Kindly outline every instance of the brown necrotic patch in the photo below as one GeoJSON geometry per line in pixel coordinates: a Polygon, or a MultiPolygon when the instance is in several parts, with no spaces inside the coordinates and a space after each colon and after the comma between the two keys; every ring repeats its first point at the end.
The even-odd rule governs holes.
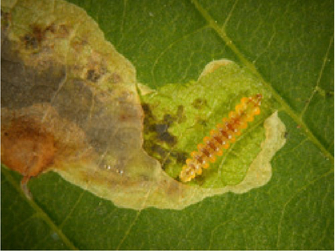
{"type": "Polygon", "coordinates": [[[86,71],[85,78],[87,80],[95,84],[101,82],[106,74],[109,75],[110,81],[108,82],[114,83],[113,77],[112,77],[107,68],[107,64],[100,53],[94,52],[89,56],[87,65],[84,65],[84,71],[86,71]]]}
{"type": "Polygon", "coordinates": [[[89,69],[87,72],[87,77],[86,75],[87,80],[94,82],[97,82],[101,76],[101,74],[100,74],[96,71],[93,69],[89,69]]]}
{"type": "Polygon", "coordinates": [[[41,26],[36,25],[32,25],[31,28],[31,32],[23,36],[22,40],[23,40],[26,49],[38,49],[40,46],[45,37],[45,35],[48,30],[48,29],[40,27],[41,26]]]}
{"type": "Polygon", "coordinates": [[[108,72],[105,65],[104,66],[104,62],[97,61],[93,58],[89,64],[88,67],[86,74],[86,79],[91,82],[96,83],[108,72]]]}
{"type": "Polygon", "coordinates": [[[46,131],[41,124],[32,119],[20,117],[12,120],[8,126],[2,125],[1,130],[1,134],[2,138],[1,143],[1,162],[13,170],[17,171],[23,175],[25,179],[21,182],[25,183],[32,177],[37,176],[37,175],[50,167],[54,160],[56,151],[54,136],[46,131]]]}
{"type": "Polygon", "coordinates": [[[44,27],[40,25],[34,24],[30,25],[30,31],[21,38],[24,44],[26,50],[35,50],[40,49],[42,44],[45,40],[49,39],[50,44],[48,45],[52,47],[51,37],[49,37],[49,34],[55,38],[55,37],[60,38],[65,38],[69,36],[69,29],[66,25],[62,24],[58,25],[54,23],[51,24],[44,27]]]}

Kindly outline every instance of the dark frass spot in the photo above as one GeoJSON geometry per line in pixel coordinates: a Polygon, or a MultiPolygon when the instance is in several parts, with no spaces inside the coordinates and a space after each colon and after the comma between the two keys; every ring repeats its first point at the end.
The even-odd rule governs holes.
{"type": "Polygon", "coordinates": [[[153,142],[160,142],[164,144],[165,143],[170,146],[172,146],[176,144],[176,137],[169,132],[168,129],[176,120],[177,119],[168,114],[164,115],[164,118],[161,120],[157,120],[157,118],[152,114],[151,109],[148,105],[149,104],[142,104],[142,108],[143,108],[145,114],[144,123],[144,130],[145,134],[150,135],[150,140],[153,140],[153,142]]]}
{"type": "Polygon", "coordinates": [[[143,102],[142,107],[145,114],[144,123],[144,143],[143,147],[149,155],[155,158],[162,164],[162,168],[164,169],[173,164],[176,163],[182,164],[186,160],[188,153],[178,151],[173,148],[177,143],[177,139],[174,135],[169,132],[169,128],[175,123],[179,123],[180,119],[184,118],[183,111],[184,109],[182,105],[177,108],[176,115],[166,114],[163,117],[163,119],[159,120],[153,115],[151,109],[149,105],[143,102]]]}
{"type": "Polygon", "coordinates": [[[101,76],[100,74],[93,69],[91,69],[87,71],[87,77],[86,75],[87,80],[91,81],[92,82],[97,82],[101,76]]]}
{"type": "Polygon", "coordinates": [[[46,32],[50,30],[41,27],[37,25],[31,25],[31,32],[23,36],[23,41],[25,44],[25,48],[28,49],[38,49],[45,38],[46,32]]]}
{"type": "Polygon", "coordinates": [[[161,159],[167,158],[166,157],[168,153],[168,151],[161,146],[156,144],[153,144],[152,148],[153,152],[157,153],[161,159]]]}
{"type": "Polygon", "coordinates": [[[169,128],[168,124],[156,124],[155,127],[156,131],[158,134],[162,134],[166,132],[167,132],[168,126],[169,128]]]}
{"type": "Polygon", "coordinates": [[[176,137],[167,132],[163,132],[163,133],[158,134],[158,137],[157,138],[162,141],[167,143],[170,146],[174,146],[177,142],[176,137]]]}
{"type": "Polygon", "coordinates": [[[289,137],[289,132],[287,131],[285,131],[284,136],[286,139],[289,137]]]}
{"type": "Polygon", "coordinates": [[[177,122],[180,123],[184,122],[186,121],[186,117],[184,113],[184,106],[180,105],[179,105],[177,109],[176,118],[177,116],[177,122]]]}
{"type": "Polygon", "coordinates": [[[173,160],[172,162],[171,158],[169,158],[165,160],[162,164],[162,169],[165,170],[169,167],[169,165],[173,164],[173,160]]]}
{"type": "Polygon", "coordinates": [[[163,120],[165,124],[170,125],[174,122],[174,120],[173,116],[169,114],[165,114],[163,120]]]}
{"type": "Polygon", "coordinates": [[[197,118],[197,123],[196,124],[203,126],[207,126],[207,121],[204,119],[199,118],[198,120],[197,118]]]}
{"type": "Polygon", "coordinates": [[[28,34],[23,37],[23,40],[25,44],[25,48],[28,49],[37,49],[39,47],[39,43],[37,39],[29,34],[28,34]]]}
{"type": "Polygon", "coordinates": [[[177,162],[181,164],[185,163],[187,158],[188,158],[189,154],[188,152],[173,152],[171,155],[176,158],[177,162]]]}
{"type": "Polygon", "coordinates": [[[199,98],[195,99],[192,103],[192,105],[194,108],[199,110],[205,107],[206,105],[207,107],[207,101],[204,99],[199,98]]]}

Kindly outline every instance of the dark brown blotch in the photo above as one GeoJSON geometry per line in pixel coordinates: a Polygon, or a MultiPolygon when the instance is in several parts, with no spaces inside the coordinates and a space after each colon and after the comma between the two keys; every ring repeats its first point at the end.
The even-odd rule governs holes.
{"type": "Polygon", "coordinates": [[[171,134],[168,130],[171,125],[175,120],[172,116],[168,114],[164,115],[163,119],[161,120],[157,120],[155,116],[153,114],[149,105],[143,102],[142,107],[145,115],[144,120],[144,132],[145,140],[149,140],[155,142],[160,142],[163,144],[165,143],[171,146],[175,145],[177,140],[175,136],[171,134]]]}
{"type": "Polygon", "coordinates": [[[97,71],[93,69],[89,69],[87,72],[86,76],[87,80],[91,81],[92,82],[97,82],[101,76],[97,71]]]}
{"type": "Polygon", "coordinates": [[[176,137],[171,134],[170,133],[166,131],[167,132],[160,133],[157,138],[161,141],[165,142],[166,143],[170,146],[174,146],[177,142],[176,137]]]}
{"type": "Polygon", "coordinates": [[[175,158],[178,163],[180,164],[184,164],[189,155],[187,152],[175,152],[177,151],[171,153],[171,157],[175,158]]]}
{"type": "Polygon", "coordinates": [[[161,120],[157,119],[153,114],[150,105],[146,103],[142,103],[142,107],[145,115],[144,120],[144,142],[143,147],[146,151],[150,155],[158,160],[162,164],[162,168],[165,169],[171,165],[175,163],[181,164],[185,162],[189,153],[177,151],[173,148],[177,143],[177,137],[173,135],[169,132],[169,127],[171,126],[183,117],[183,106],[178,107],[177,110],[176,115],[166,113],[161,120]]]}
{"type": "Polygon", "coordinates": [[[26,34],[23,38],[23,40],[25,44],[25,48],[28,49],[35,49],[39,48],[39,43],[37,39],[30,34],[26,34]]]}
{"type": "Polygon", "coordinates": [[[169,126],[172,125],[175,120],[171,114],[165,114],[163,120],[163,122],[169,126]]]}
{"type": "Polygon", "coordinates": [[[24,42],[26,50],[27,49],[39,49],[42,43],[44,39],[45,40],[47,32],[49,32],[53,34],[58,37],[67,37],[69,34],[68,28],[64,25],[61,25],[57,26],[53,23],[46,27],[39,26],[41,25],[34,24],[30,26],[30,32],[26,34],[22,37],[22,41],[24,42]]]}
{"type": "Polygon", "coordinates": [[[45,37],[45,36],[47,29],[35,24],[30,26],[31,30],[31,31],[25,35],[24,35],[22,39],[25,45],[25,48],[28,49],[38,49],[40,46],[45,37]]]}

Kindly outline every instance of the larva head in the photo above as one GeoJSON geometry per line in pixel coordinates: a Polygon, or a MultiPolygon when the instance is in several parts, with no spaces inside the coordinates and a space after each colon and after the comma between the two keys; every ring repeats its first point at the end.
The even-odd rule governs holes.
{"type": "Polygon", "coordinates": [[[261,105],[262,95],[263,94],[255,94],[257,95],[253,96],[253,99],[256,105],[257,104],[259,107],[261,105]]]}
{"type": "Polygon", "coordinates": [[[252,114],[253,112],[253,115],[259,115],[260,113],[260,104],[261,106],[262,95],[260,94],[255,94],[257,95],[253,96],[253,102],[254,106],[253,110],[252,114]]]}
{"type": "Polygon", "coordinates": [[[248,98],[242,98],[241,100],[241,104],[240,104],[236,106],[236,110],[242,105],[244,104],[245,105],[245,109],[247,116],[246,118],[247,122],[250,122],[254,120],[254,116],[260,114],[260,108],[262,97],[262,95],[261,94],[257,94],[248,98]]]}

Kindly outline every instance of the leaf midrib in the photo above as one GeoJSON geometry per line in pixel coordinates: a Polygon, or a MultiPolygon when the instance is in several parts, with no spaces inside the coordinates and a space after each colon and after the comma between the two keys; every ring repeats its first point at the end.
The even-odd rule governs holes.
{"type": "MultiPolygon", "coordinates": [[[[209,14],[199,3],[197,0],[191,0],[191,2],[207,22],[210,27],[214,30],[225,43],[236,55],[245,66],[247,68],[257,77],[259,78],[262,83],[272,94],[275,99],[279,102],[282,107],[282,110],[286,112],[300,127],[312,143],[316,145],[324,155],[326,157],[334,163],[334,157],[320,141],[309,128],[300,115],[295,111],[292,108],[287,101],[283,99],[281,95],[265,80],[256,68],[254,64],[247,59],[234,44],[225,31],[225,27],[228,22],[228,18],[230,17],[231,13],[228,15],[227,19],[224,23],[223,27],[220,27],[217,23],[209,14]]],[[[234,9],[235,3],[232,9],[234,9]]]]}

